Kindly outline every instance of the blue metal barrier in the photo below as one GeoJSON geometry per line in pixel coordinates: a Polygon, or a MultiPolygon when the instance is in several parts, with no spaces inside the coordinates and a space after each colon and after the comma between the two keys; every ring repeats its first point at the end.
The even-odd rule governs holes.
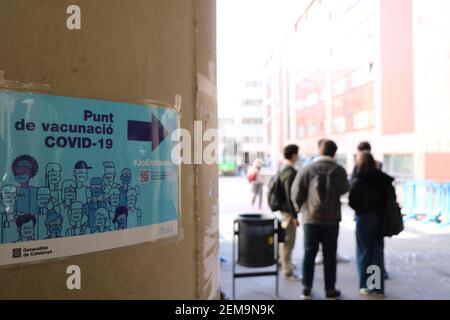
{"type": "Polygon", "coordinates": [[[416,205],[416,186],[414,181],[408,181],[403,184],[402,191],[403,196],[402,207],[403,207],[402,212],[405,216],[403,221],[406,221],[417,218],[416,217],[415,209],[416,205]]]}
{"type": "Polygon", "coordinates": [[[450,225],[450,183],[448,183],[442,186],[443,192],[443,203],[442,218],[442,222],[441,227],[445,227],[450,225]]]}
{"type": "Polygon", "coordinates": [[[431,222],[440,223],[439,219],[441,215],[444,206],[443,202],[445,198],[444,199],[443,193],[444,195],[444,190],[443,185],[434,182],[430,182],[427,187],[427,196],[426,194],[427,205],[426,216],[422,223],[427,223],[431,222]]]}
{"type": "Polygon", "coordinates": [[[432,222],[439,223],[443,222],[445,226],[450,225],[450,183],[440,184],[432,181],[416,180],[412,180],[404,183],[402,189],[403,195],[402,208],[403,206],[402,212],[404,215],[404,220],[405,222],[412,219],[416,219],[418,215],[425,215],[425,219],[421,223],[427,223],[432,222]]]}

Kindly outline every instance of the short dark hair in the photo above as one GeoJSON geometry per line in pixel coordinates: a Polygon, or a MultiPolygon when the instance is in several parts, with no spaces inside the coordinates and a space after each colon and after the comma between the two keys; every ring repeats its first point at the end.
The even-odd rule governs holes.
{"type": "Polygon", "coordinates": [[[128,208],[124,206],[120,206],[116,209],[115,213],[115,217],[113,218],[117,219],[120,215],[126,215],[128,218],[128,208]]]}
{"type": "Polygon", "coordinates": [[[367,141],[363,141],[362,143],[361,141],[357,147],[357,150],[361,152],[366,151],[371,152],[372,148],[371,149],[371,144],[368,142],[367,141]]]}
{"type": "Polygon", "coordinates": [[[335,142],[331,140],[325,140],[322,144],[320,148],[320,154],[324,156],[328,156],[333,157],[335,156],[338,149],[338,148],[335,142]]]}
{"type": "Polygon", "coordinates": [[[291,160],[293,156],[298,154],[299,152],[299,147],[296,145],[292,145],[294,144],[290,145],[289,145],[284,148],[284,155],[285,159],[290,160],[291,160]]]}
{"type": "Polygon", "coordinates": [[[28,213],[26,214],[22,214],[17,216],[16,221],[16,226],[20,229],[22,228],[23,224],[25,224],[31,221],[33,222],[33,226],[35,226],[37,221],[34,215],[28,213]]]}

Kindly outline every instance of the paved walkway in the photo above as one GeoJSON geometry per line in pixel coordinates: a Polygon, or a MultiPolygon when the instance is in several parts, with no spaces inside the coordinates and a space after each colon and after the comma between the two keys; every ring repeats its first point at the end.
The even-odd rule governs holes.
{"type": "MultiPolygon", "coordinates": [[[[442,228],[432,223],[426,225],[415,221],[406,222],[406,229],[400,236],[393,239],[386,239],[386,263],[390,278],[386,283],[386,299],[450,299],[450,227],[442,228]]],[[[221,241],[221,255],[226,261],[221,263],[221,281],[222,291],[231,298],[232,288],[232,244],[232,225],[237,213],[253,213],[260,212],[271,213],[267,206],[260,211],[250,206],[250,187],[245,178],[233,177],[221,177],[220,182],[220,219],[221,241]]],[[[355,245],[353,211],[344,205],[343,219],[340,230],[339,245],[339,252],[351,259],[351,263],[339,263],[338,268],[338,279],[337,288],[341,290],[343,299],[367,299],[359,295],[355,257],[355,245]]],[[[236,299],[275,299],[275,277],[261,277],[257,278],[236,279],[236,299]]],[[[297,280],[291,280],[280,277],[280,299],[293,300],[298,299],[302,290],[301,282],[297,280]]],[[[303,249],[303,232],[299,227],[293,261],[296,266],[295,272],[301,275],[301,265],[303,249]]],[[[323,299],[323,266],[316,266],[313,299],[323,299]]],[[[248,270],[239,266],[238,271],[248,270]]]]}

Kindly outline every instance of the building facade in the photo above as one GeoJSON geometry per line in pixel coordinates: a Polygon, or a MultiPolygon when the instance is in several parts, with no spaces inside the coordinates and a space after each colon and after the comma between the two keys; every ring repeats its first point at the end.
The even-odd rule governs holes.
{"type": "Polygon", "coordinates": [[[450,131],[448,125],[450,118],[450,32],[447,26],[450,14],[448,1],[400,0],[345,0],[341,1],[325,0],[311,2],[290,25],[280,43],[266,63],[266,119],[265,134],[269,144],[267,148],[276,158],[286,143],[293,142],[300,144],[303,155],[312,155],[317,152],[317,141],[325,136],[333,139],[339,144],[338,161],[350,171],[353,167],[357,144],[364,139],[371,142],[377,159],[383,161],[385,170],[399,178],[410,179],[450,180],[450,170],[445,168],[450,161],[450,131]]]}
{"type": "Polygon", "coordinates": [[[231,174],[237,167],[251,164],[257,159],[266,160],[266,154],[265,150],[266,142],[264,132],[264,93],[265,87],[263,81],[259,80],[250,80],[244,82],[240,90],[237,94],[237,108],[228,108],[229,111],[222,113],[219,118],[220,138],[219,148],[221,153],[220,166],[224,171],[229,170],[231,174]]]}

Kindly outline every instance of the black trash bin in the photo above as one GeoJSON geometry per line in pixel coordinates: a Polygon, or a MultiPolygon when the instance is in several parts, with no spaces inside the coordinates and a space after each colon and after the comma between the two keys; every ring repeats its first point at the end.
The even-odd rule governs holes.
{"type": "Polygon", "coordinates": [[[276,276],[276,296],[278,299],[278,273],[279,269],[278,260],[278,254],[279,232],[278,220],[272,215],[256,214],[240,214],[234,224],[233,249],[233,300],[235,297],[235,279],[240,278],[270,276],[276,276]],[[275,265],[275,270],[270,270],[264,269],[258,272],[246,272],[236,273],[236,264],[250,268],[263,268],[275,265]]]}
{"type": "Polygon", "coordinates": [[[271,216],[259,214],[240,214],[237,219],[238,247],[238,255],[237,263],[242,266],[256,268],[272,266],[276,263],[274,246],[275,224],[275,219],[271,216]]]}

